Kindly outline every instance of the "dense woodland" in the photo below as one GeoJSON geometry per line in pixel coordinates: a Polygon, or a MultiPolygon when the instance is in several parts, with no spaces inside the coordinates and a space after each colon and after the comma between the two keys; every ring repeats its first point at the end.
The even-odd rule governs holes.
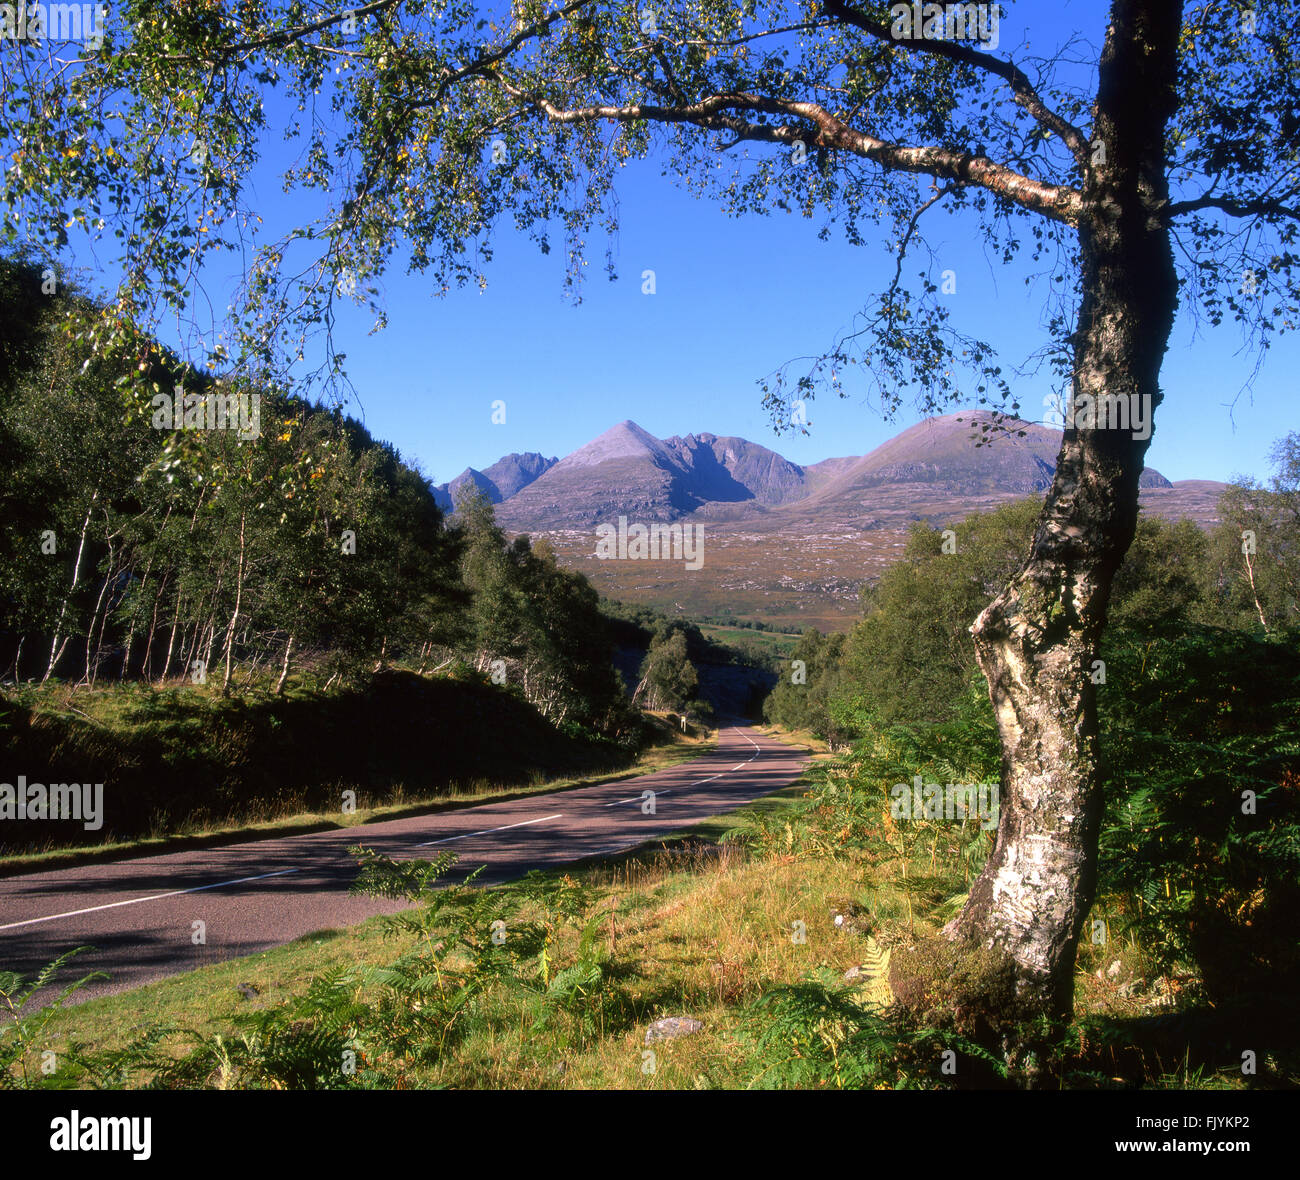
{"type": "MultiPolygon", "coordinates": [[[[913,526],[901,560],[863,592],[863,619],[846,635],[825,636],[810,628],[790,653],[805,666],[798,683],[787,660],[782,681],[767,700],[764,712],[775,723],[812,731],[838,745],[861,735],[864,716],[883,722],[939,723],[950,717],[978,672],[970,626],[996,590],[1020,565],[1042,504],[1032,497],[954,524],[955,552],[946,552],[942,531],[920,522],[913,526]]],[[[1172,523],[1157,517],[1142,517],[1130,549],[1117,574],[1110,609],[1109,643],[1117,647],[1141,639],[1153,644],[1177,636],[1214,646],[1254,641],[1293,642],[1300,619],[1300,432],[1279,440],[1272,453],[1276,471],[1268,484],[1243,479],[1228,486],[1220,501],[1220,524],[1208,534],[1186,519],[1172,523]]],[[[1101,668],[1089,672],[1097,685],[1113,683],[1101,668]]]]}
{"type": "MultiPolygon", "coordinates": [[[[89,301],[60,279],[50,284],[38,268],[11,261],[0,267],[0,467],[7,475],[0,492],[0,604],[0,672],[9,682],[56,679],[93,686],[119,681],[219,683],[224,694],[247,684],[270,685],[280,694],[294,669],[309,666],[326,686],[398,664],[423,672],[465,661],[494,684],[515,686],[550,722],[614,735],[627,728],[630,712],[612,662],[613,641],[596,593],[581,575],[561,570],[545,542],[506,541],[486,500],[467,500],[452,523],[443,517],[426,476],[351,418],[277,390],[235,390],[261,397],[260,437],[242,440],[236,430],[157,430],[150,406],[129,395],[122,374],[106,371],[76,335],[77,311],[89,301]]],[[[227,390],[210,375],[192,373],[152,343],[141,352],[156,392],[227,390]]]]}

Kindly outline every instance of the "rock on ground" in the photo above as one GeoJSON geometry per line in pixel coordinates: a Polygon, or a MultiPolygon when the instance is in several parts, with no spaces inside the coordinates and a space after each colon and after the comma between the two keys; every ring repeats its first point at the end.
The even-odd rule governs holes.
{"type": "Polygon", "coordinates": [[[659,1039],[671,1039],[692,1034],[699,1031],[703,1028],[703,1023],[696,1019],[688,1017],[667,1017],[653,1022],[647,1029],[644,1043],[648,1045],[659,1039]]]}

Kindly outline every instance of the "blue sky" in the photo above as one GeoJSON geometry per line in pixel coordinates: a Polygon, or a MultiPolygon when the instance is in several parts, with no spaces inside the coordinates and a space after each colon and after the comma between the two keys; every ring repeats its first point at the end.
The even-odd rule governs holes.
{"type": "MultiPolygon", "coordinates": [[[[920,419],[909,406],[888,422],[850,379],[847,400],[826,395],[809,404],[810,436],[774,433],[755,382],[786,361],[825,350],[892,273],[893,259],[875,242],[862,248],[816,238],[820,222],[786,214],[732,219],[663,178],[658,160],[627,167],[619,189],[621,227],[615,255],[620,281],[608,283],[601,266],[604,241],[595,240],[582,304],[564,299],[561,251],[543,257],[525,236],[508,228],[496,235],[487,291],[467,289],[434,299],[428,280],[394,271],[383,280],[389,328],[371,337],[367,314],[345,314],[335,337],[360,397],[348,409],[439,483],[515,450],[562,456],[627,417],[660,437],[704,431],[745,436],[804,464],[834,456],[864,453],[920,419]],[[655,270],[657,293],[642,295],[641,272],[655,270]],[[492,402],[505,401],[506,423],[492,423],[492,402]]],[[[1184,316],[1175,330],[1163,375],[1167,399],[1159,414],[1148,463],[1173,479],[1265,475],[1271,443],[1300,423],[1293,407],[1300,348],[1287,337],[1276,343],[1250,393],[1241,392],[1251,369],[1234,326],[1195,339],[1184,316]]],[[[932,212],[925,225],[940,268],[954,269],[953,326],[994,342],[1008,369],[1044,343],[1042,289],[1026,289],[1023,270],[1003,268],[984,257],[971,221],[932,212]]],[[[1028,41],[1035,52],[1049,50],[1074,31],[1099,40],[1105,7],[1096,0],[1065,0],[1060,4],[1021,4],[1018,21],[1002,21],[1001,54],[1028,41]]],[[[280,195],[273,171],[257,176],[258,208],[271,234],[281,233],[302,210],[302,198],[280,195]]],[[[1013,386],[1027,417],[1040,417],[1048,385],[1043,378],[1013,386]]],[[[213,296],[223,294],[221,280],[210,274],[206,283],[213,296]]]]}
{"type": "MultiPolygon", "coordinates": [[[[390,325],[383,334],[366,338],[360,317],[344,343],[369,428],[420,461],[438,483],[471,466],[482,468],[507,452],[529,450],[562,456],[626,417],[660,437],[704,431],[745,436],[804,464],[833,456],[864,453],[920,418],[908,406],[887,423],[863,386],[842,400],[825,394],[809,404],[810,436],[774,433],[755,381],[786,361],[825,349],[887,278],[892,262],[880,249],[817,241],[817,223],[786,214],[737,221],[682,192],[649,166],[630,170],[620,191],[622,224],[616,260],[620,279],[609,284],[595,261],[581,305],[562,299],[562,264],[519,237],[500,237],[487,288],[430,299],[418,278],[398,276],[386,283],[390,325]],[[645,267],[656,270],[656,294],[642,295],[640,276],[645,267]],[[506,423],[492,424],[491,402],[506,401],[506,423]]],[[[1297,422],[1294,393],[1300,350],[1287,338],[1275,345],[1250,394],[1240,394],[1252,366],[1236,353],[1242,340],[1234,326],[1193,337],[1186,318],[1179,320],[1164,367],[1165,402],[1159,413],[1148,463],[1171,478],[1228,479],[1239,473],[1264,475],[1269,446],[1297,422]]],[[[931,240],[943,265],[955,269],[954,324],[997,343],[1005,361],[1018,362],[1044,341],[1041,294],[1027,290],[1019,272],[1003,272],[964,237],[970,223],[941,216],[931,224],[931,240]]],[[[1049,388],[1044,377],[1013,386],[1027,414],[1041,408],[1049,388]]]]}
{"type": "MultiPolygon", "coordinates": [[[[368,319],[357,317],[343,343],[369,428],[415,458],[438,483],[515,450],[562,456],[627,417],[660,437],[704,431],[745,436],[805,465],[832,456],[864,453],[921,418],[909,405],[887,423],[861,386],[843,400],[827,394],[809,404],[810,435],[775,434],[755,382],[789,359],[820,353],[888,280],[894,263],[877,242],[855,249],[838,236],[818,241],[819,222],[787,214],[736,219],[682,191],[650,160],[622,173],[616,284],[603,277],[600,241],[594,247],[582,304],[575,306],[562,297],[563,261],[556,253],[543,257],[523,235],[499,233],[486,291],[466,290],[433,299],[419,277],[391,274],[385,283],[390,325],[381,336],[365,337],[368,319]],[[642,295],[640,275],[646,267],[656,271],[656,294],[642,295]],[[506,423],[492,424],[491,403],[506,402],[506,423]]],[[[1241,333],[1232,325],[1194,339],[1189,321],[1180,317],[1164,367],[1165,402],[1160,411],[1148,462],[1172,479],[1266,475],[1268,449],[1288,428],[1300,428],[1294,405],[1300,347],[1287,337],[1276,343],[1250,391],[1242,393],[1253,363],[1240,355],[1241,333]]],[[[956,270],[953,326],[992,341],[1009,367],[1044,343],[1042,288],[1026,289],[1022,272],[987,260],[967,220],[931,213],[925,226],[939,266],[956,270]]],[[[1103,34],[1105,5],[1096,0],[1034,1],[1003,16],[1000,52],[1046,52],[1077,32],[1096,44],[1103,34]]],[[[1042,416],[1045,376],[1013,386],[1027,416],[1042,416]]]]}

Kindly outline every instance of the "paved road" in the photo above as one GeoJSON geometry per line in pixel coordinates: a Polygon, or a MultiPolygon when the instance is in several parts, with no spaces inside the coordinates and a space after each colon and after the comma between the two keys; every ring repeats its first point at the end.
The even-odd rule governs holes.
{"type": "Polygon", "coordinates": [[[211,963],[272,948],[314,931],[340,927],[402,908],[402,904],[347,894],[357,868],[345,849],[360,842],[392,857],[427,857],[452,849],[460,859],[449,880],[486,864],[479,881],[488,885],[585,857],[617,852],[736,807],[792,783],[808,756],[739,724],[720,729],[716,749],[688,763],[626,781],[356,827],[0,879],[0,966],[30,974],[70,948],[86,945],[96,948],[74,960],[81,973],[100,968],[111,977],[78,993],[79,998],[121,990],[211,963]],[[654,814],[646,814],[643,792],[654,791],[654,814]],[[194,922],[203,922],[204,943],[194,942],[194,922]]]}

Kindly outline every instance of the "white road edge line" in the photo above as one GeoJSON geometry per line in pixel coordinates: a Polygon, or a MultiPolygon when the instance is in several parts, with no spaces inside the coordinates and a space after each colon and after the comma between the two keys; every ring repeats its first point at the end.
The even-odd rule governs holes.
{"type": "Polygon", "coordinates": [[[552,815],[490,829],[462,834],[430,841],[415,845],[415,847],[424,847],[492,833],[546,821],[562,817],[563,813],[557,813],[552,815]]]}
{"type": "Polygon", "coordinates": [[[299,872],[296,867],[271,873],[214,883],[189,889],[177,890],[146,897],[131,899],[8,924],[0,926],[1,931],[84,914],[181,895],[232,885],[271,878],[299,872]]]}

